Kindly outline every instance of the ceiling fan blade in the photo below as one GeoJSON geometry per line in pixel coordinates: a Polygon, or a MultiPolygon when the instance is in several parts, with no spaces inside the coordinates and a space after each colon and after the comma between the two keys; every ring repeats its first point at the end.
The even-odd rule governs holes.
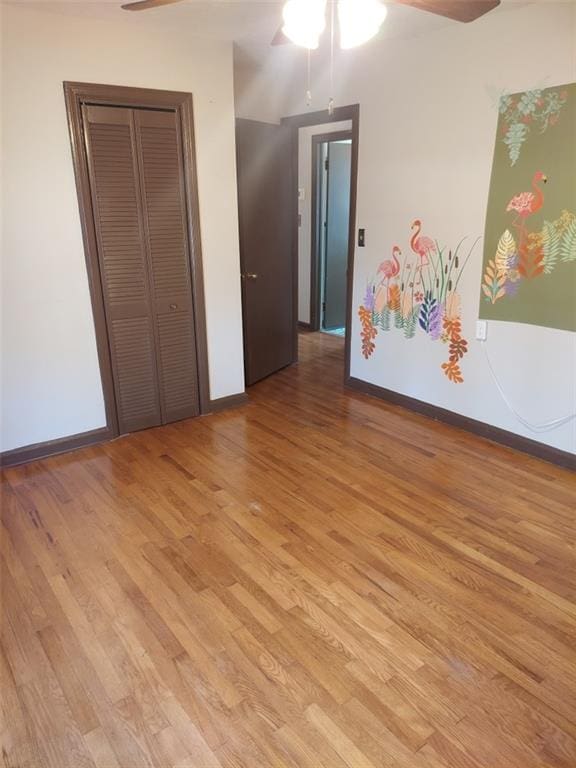
{"type": "Polygon", "coordinates": [[[492,10],[500,4],[500,0],[397,0],[395,1],[422,10],[458,21],[465,22],[471,22],[492,10]]]}
{"type": "Polygon", "coordinates": [[[176,3],[183,1],[181,0],[138,0],[135,2],[128,3],[121,6],[122,10],[135,11],[139,11],[176,3]]]}
{"type": "Polygon", "coordinates": [[[283,26],[280,26],[274,36],[271,42],[271,46],[277,46],[286,44],[290,44],[292,41],[284,34],[283,30],[283,26]]]}

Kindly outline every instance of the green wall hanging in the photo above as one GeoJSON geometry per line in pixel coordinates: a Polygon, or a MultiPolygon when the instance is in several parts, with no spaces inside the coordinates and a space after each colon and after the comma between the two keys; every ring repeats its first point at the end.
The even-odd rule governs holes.
{"type": "Polygon", "coordinates": [[[566,330],[576,331],[576,83],[503,96],[500,101],[498,125],[487,211],[479,318],[524,323],[566,330]]]}

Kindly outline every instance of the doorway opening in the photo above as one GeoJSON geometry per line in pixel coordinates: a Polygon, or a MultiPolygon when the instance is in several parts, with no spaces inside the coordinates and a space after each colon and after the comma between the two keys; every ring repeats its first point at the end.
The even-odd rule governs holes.
{"type": "Polygon", "coordinates": [[[284,117],[279,125],[238,118],[236,122],[236,148],[246,384],[250,386],[298,362],[299,332],[304,325],[307,330],[326,331],[315,348],[323,350],[333,349],[343,363],[343,377],[346,382],[350,375],[350,327],[352,315],[352,283],[355,240],[359,121],[358,104],[334,109],[333,115],[324,111],[284,117]],[[317,179],[313,169],[318,167],[322,157],[329,162],[325,179],[317,179]],[[325,242],[318,237],[317,224],[326,222],[325,242]]]}
{"type": "Polygon", "coordinates": [[[352,135],[350,130],[312,136],[312,180],[311,273],[310,314],[314,320],[310,329],[344,337],[346,329],[347,267],[348,259],[351,186],[352,135]]]}
{"type": "Polygon", "coordinates": [[[356,210],[360,109],[358,104],[335,108],[332,114],[322,111],[286,117],[282,122],[291,128],[293,165],[292,178],[292,241],[294,270],[293,299],[295,321],[293,329],[295,341],[299,334],[314,332],[321,336],[314,348],[335,356],[342,361],[344,383],[350,378],[350,331],[353,314],[352,305],[352,284],[356,237],[356,210]]]}

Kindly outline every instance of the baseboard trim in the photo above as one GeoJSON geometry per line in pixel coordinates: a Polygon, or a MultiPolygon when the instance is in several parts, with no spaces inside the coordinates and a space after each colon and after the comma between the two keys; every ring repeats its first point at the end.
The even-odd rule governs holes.
{"type": "Polygon", "coordinates": [[[312,327],[310,323],[305,322],[301,321],[298,321],[297,326],[298,324],[298,330],[304,332],[310,332],[312,331],[312,327]]]}
{"type": "Polygon", "coordinates": [[[97,429],[53,440],[13,449],[0,454],[0,467],[8,468],[76,450],[101,443],[113,438],[112,430],[108,427],[103,427],[97,429]]]}
{"type": "MultiPolygon", "coordinates": [[[[45,442],[25,446],[0,453],[0,468],[7,468],[29,463],[33,461],[43,459],[109,441],[115,436],[109,427],[103,427],[98,429],[45,442]]],[[[215,413],[244,405],[249,401],[246,392],[210,401],[208,413],[215,413]]]]}
{"type": "Polygon", "coordinates": [[[576,470],[576,456],[571,453],[549,446],[516,434],[425,402],[378,386],[350,376],[345,382],[345,386],[355,391],[377,398],[471,433],[488,440],[522,452],[564,468],[576,470]]]}
{"type": "Polygon", "coordinates": [[[216,413],[238,407],[246,404],[249,402],[249,398],[246,392],[216,399],[210,401],[209,413],[216,413]]]}

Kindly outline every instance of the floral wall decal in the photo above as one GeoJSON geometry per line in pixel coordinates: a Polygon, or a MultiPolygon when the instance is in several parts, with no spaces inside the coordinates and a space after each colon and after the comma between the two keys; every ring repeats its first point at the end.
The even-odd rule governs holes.
{"type": "Polygon", "coordinates": [[[481,289],[480,314],[482,318],[525,323],[576,331],[576,193],[576,144],[574,130],[576,123],[576,83],[559,87],[540,89],[503,97],[501,103],[488,204],[481,289]],[[514,129],[518,141],[512,141],[514,120],[523,127],[514,129]]]}
{"type": "Polygon", "coordinates": [[[464,379],[460,363],[468,351],[468,343],[462,334],[461,299],[458,288],[462,274],[479,239],[468,248],[463,238],[455,249],[439,246],[437,241],[426,235],[422,235],[422,222],[417,219],[413,223],[408,255],[404,255],[399,246],[392,247],[392,258],[383,260],[374,276],[368,281],[363,302],[358,311],[361,324],[362,355],[369,360],[376,347],[375,340],[379,332],[399,331],[407,339],[413,339],[417,333],[426,335],[430,340],[448,345],[448,360],[441,365],[441,369],[452,383],[462,383],[464,379]]]}

